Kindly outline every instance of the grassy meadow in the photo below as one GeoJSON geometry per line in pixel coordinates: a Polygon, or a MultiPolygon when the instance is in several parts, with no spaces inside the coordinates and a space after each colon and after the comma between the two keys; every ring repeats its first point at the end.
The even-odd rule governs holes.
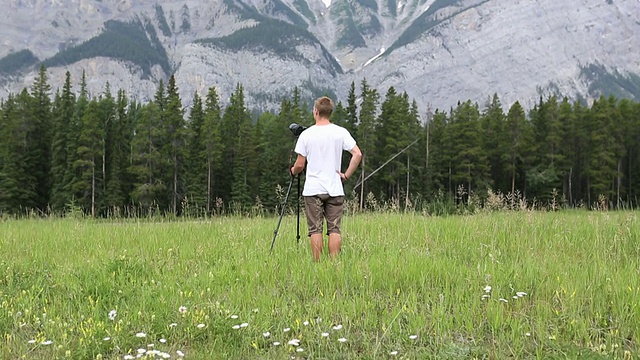
{"type": "Polygon", "coordinates": [[[296,216],[284,217],[272,254],[269,249],[278,218],[219,217],[201,221],[105,221],[77,219],[8,220],[0,223],[0,359],[291,359],[631,359],[640,357],[640,212],[533,212],[490,212],[470,216],[428,217],[416,213],[350,214],[343,219],[343,251],[338,259],[313,263],[302,216],[302,237],[296,244],[296,216]]]}

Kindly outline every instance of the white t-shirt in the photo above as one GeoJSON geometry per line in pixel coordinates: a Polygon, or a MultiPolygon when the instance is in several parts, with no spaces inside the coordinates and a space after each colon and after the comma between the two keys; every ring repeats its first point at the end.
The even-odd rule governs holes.
{"type": "Polygon", "coordinates": [[[314,125],[303,131],[298,140],[295,147],[296,153],[305,157],[307,161],[306,176],[302,196],[311,196],[325,194],[332,196],[344,196],[344,191],[341,179],[339,173],[341,169],[342,151],[351,151],[357,143],[346,128],[333,124],[319,126],[314,125]]]}

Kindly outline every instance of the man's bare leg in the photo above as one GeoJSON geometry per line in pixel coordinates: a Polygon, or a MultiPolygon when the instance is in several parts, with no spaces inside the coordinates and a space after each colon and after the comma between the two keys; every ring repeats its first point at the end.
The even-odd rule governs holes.
{"type": "Polygon", "coordinates": [[[329,254],[331,258],[336,258],[340,252],[341,248],[341,235],[337,233],[330,233],[329,236],[329,241],[328,245],[329,249],[329,254]]]}
{"type": "Polygon", "coordinates": [[[323,235],[320,233],[316,234],[311,234],[310,239],[312,254],[315,261],[319,261],[322,252],[323,246],[323,235]]]}

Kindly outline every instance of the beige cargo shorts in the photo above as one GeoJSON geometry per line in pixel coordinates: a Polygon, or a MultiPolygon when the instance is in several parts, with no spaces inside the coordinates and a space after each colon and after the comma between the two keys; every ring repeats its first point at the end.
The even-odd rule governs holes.
{"type": "Polygon", "coordinates": [[[322,233],[323,227],[323,221],[326,217],[327,227],[327,234],[334,233],[340,234],[340,228],[344,202],[344,196],[331,197],[327,194],[321,194],[323,195],[307,196],[304,197],[305,205],[305,213],[307,218],[308,228],[308,235],[322,233]]]}

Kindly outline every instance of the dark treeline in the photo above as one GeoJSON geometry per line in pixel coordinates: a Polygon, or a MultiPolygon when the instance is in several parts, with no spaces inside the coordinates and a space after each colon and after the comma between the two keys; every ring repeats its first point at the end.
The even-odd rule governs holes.
{"type": "MultiPolygon", "coordinates": [[[[195,94],[190,113],[186,114],[173,77],[159,84],[153,100],[145,105],[129,99],[121,89],[114,98],[107,83],[104,93],[92,99],[88,94],[84,76],[77,91],[73,89],[69,72],[62,88],[53,94],[47,78],[44,66],[31,87],[0,102],[0,214],[61,214],[80,211],[91,216],[138,216],[160,214],[202,216],[227,212],[275,212],[282,202],[290,179],[288,172],[295,140],[288,128],[290,123],[313,124],[309,106],[303,105],[297,88],[282,102],[278,113],[265,112],[254,118],[245,104],[243,85],[238,84],[225,107],[213,86],[205,95],[195,94]]],[[[366,210],[382,203],[434,212],[434,204],[479,204],[501,195],[534,204],[555,204],[562,206],[637,207],[640,184],[640,103],[602,97],[589,106],[553,96],[543,99],[527,112],[518,102],[504,110],[497,95],[481,106],[468,100],[449,110],[421,113],[415,101],[391,87],[381,95],[365,81],[352,85],[346,102],[338,101],[332,120],[351,131],[364,153],[359,175],[345,185],[349,197],[366,210]]]]}

